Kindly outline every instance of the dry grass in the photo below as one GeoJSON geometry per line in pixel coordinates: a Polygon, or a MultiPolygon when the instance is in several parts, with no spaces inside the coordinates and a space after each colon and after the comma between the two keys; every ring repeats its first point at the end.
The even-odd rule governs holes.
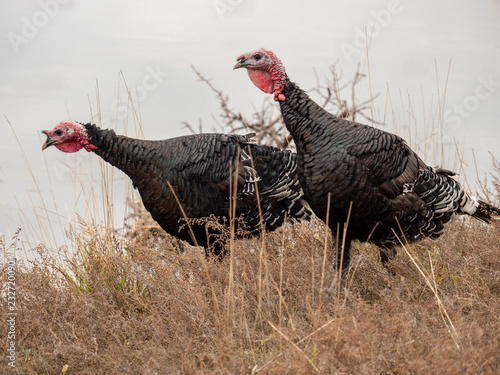
{"type": "MultiPolygon", "coordinates": [[[[74,255],[52,254],[40,246],[38,260],[19,265],[16,279],[18,312],[17,318],[18,348],[17,373],[59,373],[68,364],[68,373],[195,374],[218,373],[230,374],[247,373],[272,374],[319,373],[500,373],[500,264],[499,225],[486,226],[465,221],[453,224],[439,242],[425,241],[407,248],[440,296],[441,309],[433,292],[406,252],[401,249],[391,266],[396,276],[391,276],[379,263],[376,247],[361,244],[354,247],[352,271],[337,293],[332,267],[333,249],[324,243],[325,227],[319,222],[290,225],[265,237],[264,247],[260,238],[237,241],[230,255],[220,262],[206,259],[199,248],[189,248],[183,252],[172,250],[177,246],[164,238],[157,241],[147,234],[127,242],[85,223],[69,230],[71,241],[77,250],[74,255]],[[442,317],[445,309],[454,327],[442,317]]],[[[1,274],[2,286],[7,282],[4,266],[1,274]]],[[[1,304],[2,316],[7,315],[7,305],[1,304]]]]}

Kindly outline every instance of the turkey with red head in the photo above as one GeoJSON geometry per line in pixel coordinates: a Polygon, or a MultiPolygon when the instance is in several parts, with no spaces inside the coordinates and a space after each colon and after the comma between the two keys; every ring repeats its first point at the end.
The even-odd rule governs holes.
{"type": "Polygon", "coordinates": [[[240,55],[234,68],[246,68],[251,81],[265,93],[273,94],[280,107],[284,122],[293,137],[297,150],[298,175],[305,197],[315,214],[325,222],[329,211],[328,221],[334,237],[340,227],[340,239],[345,234],[343,258],[339,255],[337,261],[339,269],[349,264],[351,241],[355,239],[374,243],[380,248],[382,261],[385,265],[394,254],[396,246],[402,241],[414,241],[424,237],[438,238],[443,232],[443,225],[456,214],[467,214],[486,223],[500,214],[500,210],[468,194],[452,176],[456,174],[443,169],[428,167],[401,137],[372,127],[337,117],[328,112],[316,103],[296,84],[290,81],[280,60],[269,50],[262,49],[240,55]]]}
{"type": "Polygon", "coordinates": [[[128,175],[139,192],[145,207],[151,215],[166,232],[190,243],[204,246],[207,253],[223,254],[225,245],[216,240],[221,231],[201,221],[190,223],[195,239],[191,235],[188,227],[183,221],[184,215],[173,193],[173,189],[188,219],[199,219],[214,216],[223,224],[229,223],[231,191],[235,192],[235,217],[243,219],[245,231],[254,234],[261,230],[261,219],[265,229],[271,231],[281,226],[285,219],[309,220],[311,213],[302,197],[302,192],[296,173],[296,154],[272,147],[257,145],[251,142],[252,135],[198,134],[163,140],[141,140],[118,135],[112,130],[101,129],[95,125],[72,122],[62,122],[50,131],[42,131],[48,137],[41,150],[54,146],[67,154],[83,149],[96,154],[128,175]]]}

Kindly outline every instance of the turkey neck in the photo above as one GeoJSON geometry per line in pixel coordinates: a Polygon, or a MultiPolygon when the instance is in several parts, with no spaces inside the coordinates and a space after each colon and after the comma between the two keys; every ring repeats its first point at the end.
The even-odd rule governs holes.
{"type": "Polygon", "coordinates": [[[285,124],[292,135],[296,144],[298,153],[304,154],[317,154],[325,148],[337,145],[340,146],[347,142],[349,133],[348,129],[341,129],[338,123],[338,119],[325,110],[316,103],[301,89],[294,83],[288,80],[282,92],[286,98],[284,101],[279,101],[282,114],[285,124]]]}
{"type": "Polygon", "coordinates": [[[118,135],[112,130],[106,129],[101,129],[94,125],[84,125],[87,132],[90,143],[98,147],[93,152],[110,164],[126,173],[134,182],[139,189],[146,183],[152,179],[155,171],[151,170],[151,163],[147,163],[147,159],[151,157],[150,153],[155,151],[151,146],[152,141],[135,139],[124,136],[118,135]]]}

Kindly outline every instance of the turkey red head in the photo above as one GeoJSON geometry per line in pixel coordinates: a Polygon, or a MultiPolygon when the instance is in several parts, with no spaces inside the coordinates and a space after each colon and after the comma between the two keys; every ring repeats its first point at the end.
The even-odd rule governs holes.
{"type": "Polygon", "coordinates": [[[249,76],[254,85],[266,93],[270,94],[274,94],[274,101],[283,101],[286,99],[282,91],[286,83],[287,77],[283,66],[281,62],[273,52],[265,49],[260,49],[253,52],[240,55],[233,69],[246,68],[249,76]]]}
{"type": "Polygon", "coordinates": [[[84,148],[88,151],[98,148],[89,142],[87,132],[84,126],[75,122],[70,121],[68,122],[61,122],[52,130],[46,130],[42,131],[47,137],[47,139],[43,145],[42,151],[51,146],[55,146],[58,149],[64,152],[69,153],[77,152],[83,148],[84,148]]]}

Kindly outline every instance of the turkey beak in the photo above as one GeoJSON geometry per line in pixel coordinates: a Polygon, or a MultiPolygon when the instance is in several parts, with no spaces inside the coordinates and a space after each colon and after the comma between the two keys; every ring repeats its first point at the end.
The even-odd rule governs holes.
{"type": "Polygon", "coordinates": [[[247,65],[244,58],[240,58],[242,59],[239,59],[235,65],[234,64],[233,70],[241,68],[245,68],[248,64],[247,65]]]}
{"type": "Polygon", "coordinates": [[[55,140],[51,139],[48,133],[50,132],[48,131],[41,131],[48,136],[45,142],[42,146],[42,151],[51,146],[55,144],[56,142],[55,140]]]}

